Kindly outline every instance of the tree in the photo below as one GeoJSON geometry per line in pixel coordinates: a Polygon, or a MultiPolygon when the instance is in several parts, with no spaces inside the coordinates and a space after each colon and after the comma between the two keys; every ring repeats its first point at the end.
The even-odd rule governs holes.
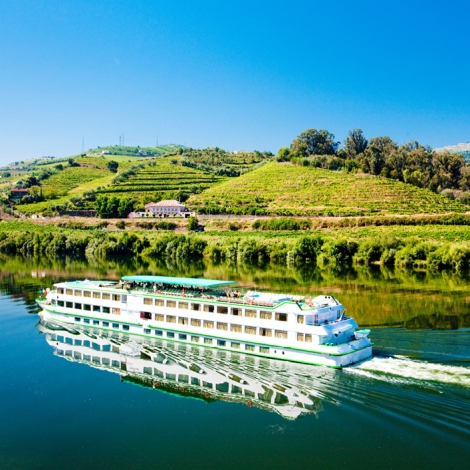
{"type": "Polygon", "coordinates": [[[346,153],[349,158],[355,158],[358,154],[363,154],[366,149],[368,145],[368,140],[364,137],[362,129],[355,129],[350,131],[349,130],[349,134],[345,141],[345,145],[344,149],[346,153]]]}
{"type": "Polygon", "coordinates": [[[276,157],[277,161],[281,162],[290,161],[291,153],[289,148],[287,147],[281,147],[278,152],[276,157]]]}
{"type": "Polygon", "coordinates": [[[114,173],[116,173],[119,165],[119,163],[113,160],[111,160],[107,162],[107,166],[110,171],[114,173]]]}
{"type": "Polygon", "coordinates": [[[361,165],[364,172],[379,175],[385,166],[386,161],[388,157],[398,150],[398,145],[390,137],[386,136],[384,137],[376,137],[371,139],[369,145],[365,150],[361,159],[361,165]]]}
{"type": "Polygon", "coordinates": [[[188,226],[187,224],[188,231],[192,231],[196,230],[199,224],[197,217],[191,216],[188,220],[188,226]]]}
{"type": "Polygon", "coordinates": [[[307,157],[310,155],[332,155],[336,153],[340,143],[335,141],[335,136],[327,131],[325,130],[308,129],[295,138],[291,145],[292,152],[297,156],[303,156],[307,157]]]}

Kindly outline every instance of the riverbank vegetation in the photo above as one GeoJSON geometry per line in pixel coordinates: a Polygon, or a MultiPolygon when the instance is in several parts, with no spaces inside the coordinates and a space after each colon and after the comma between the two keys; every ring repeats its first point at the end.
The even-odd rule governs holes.
{"type": "Polygon", "coordinates": [[[458,273],[466,273],[470,267],[470,230],[464,225],[460,227],[443,225],[422,227],[398,226],[358,227],[338,230],[328,229],[307,235],[301,232],[289,232],[281,234],[277,232],[256,233],[242,232],[212,232],[197,234],[177,234],[161,230],[151,231],[130,230],[120,231],[107,231],[104,226],[90,230],[41,226],[27,223],[2,221],[0,225],[0,253],[11,254],[58,256],[84,256],[88,258],[105,259],[115,256],[141,256],[157,259],[192,260],[208,259],[214,262],[224,262],[260,265],[268,263],[281,264],[324,270],[342,270],[353,266],[374,264],[404,269],[451,270],[458,273]]]}

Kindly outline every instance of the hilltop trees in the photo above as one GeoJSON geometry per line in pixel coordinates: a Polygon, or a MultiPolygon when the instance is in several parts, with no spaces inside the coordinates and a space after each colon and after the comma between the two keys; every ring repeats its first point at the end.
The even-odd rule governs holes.
{"type": "Polygon", "coordinates": [[[335,141],[335,136],[327,131],[325,130],[308,129],[295,138],[291,145],[291,150],[293,155],[307,157],[310,155],[335,155],[340,143],[335,141]]]}
{"type": "Polygon", "coordinates": [[[388,136],[382,136],[374,137],[369,140],[365,137],[362,130],[357,128],[350,131],[344,142],[343,148],[339,149],[339,142],[335,142],[335,135],[325,130],[307,129],[294,139],[290,148],[284,147],[280,148],[276,157],[277,161],[282,162],[289,161],[295,164],[333,170],[345,170],[351,172],[359,171],[370,174],[399,180],[406,183],[438,192],[448,189],[447,194],[460,199],[467,197],[470,201],[470,194],[463,194],[462,191],[470,191],[470,167],[467,167],[464,157],[460,154],[442,153],[435,152],[428,146],[424,146],[415,141],[407,142],[400,146],[388,136]]]}

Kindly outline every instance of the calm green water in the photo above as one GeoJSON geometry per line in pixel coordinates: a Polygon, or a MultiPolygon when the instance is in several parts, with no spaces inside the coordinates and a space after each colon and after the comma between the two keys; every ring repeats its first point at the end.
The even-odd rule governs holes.
{"type": "Polygon", "coordinates": [[[156,264],[122,260],[92,265],[83,261],[0,258],[0,288],[0,468],[205,468],[348,468],[399,469],[463,467],[470,457],[470,348],[468,280],[444,274],[400,273],[378,270],[333,274],[291,271],[288,267],[252,267],[156,264]],[[131,273],[145,273],[234,279],[245,287],[304,293],[329,292],[339,297],[361,325],[374,325],[371,335],[375,343],[373,359],[354,368],[340,371],[163,342],[103,334],[98,330],[76,331],[52,330],[39,324],[34,300],[38,289],[66,279],[117,277],[131,273]],[[116,346],[124,345],[131,354],[125,356],[112,350],[116,346]]]}

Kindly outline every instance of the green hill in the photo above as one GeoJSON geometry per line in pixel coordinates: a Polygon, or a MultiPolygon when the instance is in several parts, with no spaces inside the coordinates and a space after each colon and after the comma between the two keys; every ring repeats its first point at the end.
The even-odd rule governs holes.
{"type": "Polygon", "coordinates": [[[369,175],[348,173],[275,163],[269,163],[240,177],[226,181],[190,198],[187,204],[202,213],[214,213],[289,215],[357,215],[374,213],[393,214],[418,214],[456,212],[462,212],[466,210],[464,205],[433,192],[394,180],[369,175]]]}

